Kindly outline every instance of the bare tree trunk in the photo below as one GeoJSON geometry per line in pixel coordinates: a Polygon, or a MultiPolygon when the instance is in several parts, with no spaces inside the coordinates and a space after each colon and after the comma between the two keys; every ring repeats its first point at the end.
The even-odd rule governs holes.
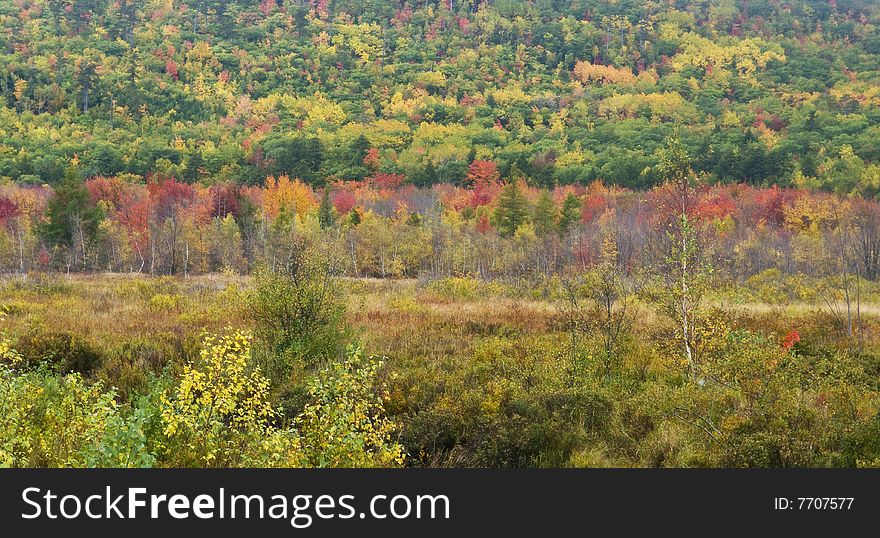
{"type": "Polygon", "coordinates": [[[354,239],[350,231],[349,236],[350,251],[352,262],[353,273],[356,278],[359,276],[358,271],[355,249],[354,239]]]}
{"type": "Polygon", "coordinates": [[[24,274],[25,270],[24,261],[23,250],[24,246],[23,241],[23,235],[20,228],[17,225],[16,229],[18,241],[19,249],[19,263],[20,273],[24,274]]]}

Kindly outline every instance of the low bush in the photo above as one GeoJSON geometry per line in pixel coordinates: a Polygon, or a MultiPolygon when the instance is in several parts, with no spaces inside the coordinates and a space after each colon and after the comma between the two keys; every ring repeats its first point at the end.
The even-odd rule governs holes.
{"type": "Polygon", "coordinates": [[[22,357],[22,368],[35,368],[41,365],[45,365],[52,370],[62,374],[77,373],[88,375],[101,365],[103,358],[102,351],[83,337],[67,331],[50,331],[36,326],[20,337],[14,345],[22,357]]]}

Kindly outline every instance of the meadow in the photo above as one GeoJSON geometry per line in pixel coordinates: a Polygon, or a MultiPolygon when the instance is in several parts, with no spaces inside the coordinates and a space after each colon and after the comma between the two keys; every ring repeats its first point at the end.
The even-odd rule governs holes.
{"type": "MultiPolygon", "coordinates": [[[[609,364],[597,333],[577,326],[590,320],[571,310],[560,280],[497,282],[460,277],[441,279],[337,279],[334,290],[344,304],[346,339],[359,342],[367,353],[383,357],[372,389],[381,396],[384,416],[393,424],[388,439],[402,446],[404,466],[849,466],[877,464],[878,395],[875,380],[880,367],[876,291],[868,284],[861,307],[858,351],[835,310],[821,301],[770,303],[757,301],[767,286],[735,288],[735,293],[720,286],[705,301],[707,335],[700,338],[703,375],[713,383],[689,383],[669,325],[648,302],[634,296],[631,313],[632,327],[618,340],[609,364]]],[[[153,277],[127,274],[41,275],[5,277],[0,294],[3,331],[26,364],[55,364],[56,371],[81,374],[86,382],[113,389],[121,413],[133,413],[143,396],[183,374],[187,365],[198,361],[205,335],[256,329],[251,305],[255,278],[216,274],[187,277],[153,277]]],[[[314,369],[298,369],[300,378],[284,387],[271,387],[269,399],[286,416],[294,416],[309,404],[304,387],[314,369]]]]}

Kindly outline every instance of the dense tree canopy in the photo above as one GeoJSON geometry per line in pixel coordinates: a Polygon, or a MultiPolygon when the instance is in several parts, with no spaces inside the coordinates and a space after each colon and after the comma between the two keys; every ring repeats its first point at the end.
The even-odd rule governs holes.
{"type": "Polygon", "coordinates": [[[676,0],[672,2],[573,0],[362,1],[286,0],[188,1],[2,0],[0,10],[0,178],[26,184],[59,184],[71,159],[78,158],[82,177],[162,174],[187,181],[261,184],[267,175],[288,175],[319,186],[329,179],[358,180],[376,172],[401,174],[415,185],[466,181],[474,161],[494,161],[503,177],[519,170],[533,186],[602,182],[633,188],[651,187],[662,179],[655,168],[664,139],[678,126],[697,171],[721,181],[813,185],[827,190],[874,195],[880,123],[880,9],[870,0],[780,2],[773,0],[676,0]]]}

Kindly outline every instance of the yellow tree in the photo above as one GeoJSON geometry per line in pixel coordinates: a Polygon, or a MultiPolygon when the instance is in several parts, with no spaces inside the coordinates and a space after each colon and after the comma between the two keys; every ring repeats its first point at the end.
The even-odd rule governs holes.
{"type": "Polygon", "coordinates": [[[288,176],[282,175],[276,179],[272,176],[267,177],[263,201],[263,211],[267,217],[274,220],[283,212],[289,212],[297,216],[301,223],[307,214],[317,208],[317,200],[312,188],[298,179],[291,180],[288,176]]]}

